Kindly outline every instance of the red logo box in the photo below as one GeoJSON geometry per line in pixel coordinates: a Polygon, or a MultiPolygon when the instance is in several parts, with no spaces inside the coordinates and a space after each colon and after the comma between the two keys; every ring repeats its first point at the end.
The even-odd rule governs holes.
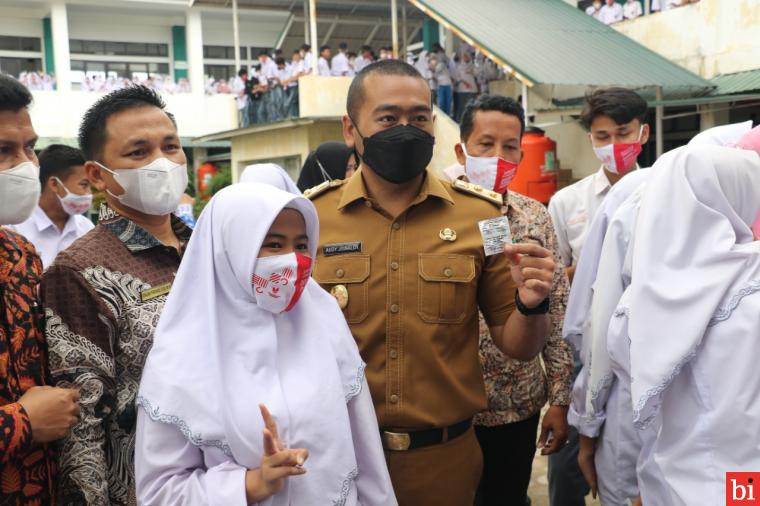
{"type": "Polygon", "coordinates": [[[726,472],[726,506],[760,506],[760,472],[726,472]]]}

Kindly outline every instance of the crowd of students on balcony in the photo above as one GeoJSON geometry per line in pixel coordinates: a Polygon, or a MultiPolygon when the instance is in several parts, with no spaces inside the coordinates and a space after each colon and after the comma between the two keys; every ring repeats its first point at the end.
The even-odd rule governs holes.
{"type": "MultiPolygon", "coordinates": [[[[611,24],[626,20],[637,18],[645,14],[642,0],[625,0],[621,3],[616,0],[595,0],[585,8],[585,13],[605,24],[611,24]]],[[[649,9],[651,13],[669,10],[689,4],[698,2],[700,0],[650,0],[649,9]]]]}

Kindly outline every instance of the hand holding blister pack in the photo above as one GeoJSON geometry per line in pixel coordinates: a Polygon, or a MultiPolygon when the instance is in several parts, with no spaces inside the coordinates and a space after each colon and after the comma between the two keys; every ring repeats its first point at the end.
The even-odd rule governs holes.
{"type": "Polygon", "coordinates": [[[482,238],[486,256],[490,256],[504,252],[504,248],[507,244],[511,244],[512,240],[510,228],[508,220],[506,216],[479,221],[478,224],[482,238]]]}

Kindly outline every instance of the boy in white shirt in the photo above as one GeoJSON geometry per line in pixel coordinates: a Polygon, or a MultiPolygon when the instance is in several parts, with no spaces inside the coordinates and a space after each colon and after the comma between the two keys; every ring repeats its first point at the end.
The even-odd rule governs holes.
{"type": "Polygon", "coordinates": [[[53,144],[43,150],[39,155],[40,169],[39,176],[42,189],[38,205],[27,220],[20,224],[9,227],[26,237],[35,246],[45,268],[52,264],[58,253],[72,244],[75,240],[89,232],[94,226],[92,222],[82,215],[90,209],[92,202],[91,186],[84,169],[85,160],[80,150],[64,145],[53,144]]]}

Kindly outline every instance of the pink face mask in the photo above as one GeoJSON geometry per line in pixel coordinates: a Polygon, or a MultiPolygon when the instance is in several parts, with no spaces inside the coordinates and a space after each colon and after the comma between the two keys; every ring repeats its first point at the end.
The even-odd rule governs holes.
{"type": "Polygon", "coordinates": [[[499,157],[478,157],[470,156],[467,152],[464,143],[460,144],[466,157],[465,168],[465,174],[470,182],[503,195],[506,192],[509,185],[516,175],[518,164],[499,157]]]}
{"type": "Polygon", "coordinates": [[[311,275],[312,259],[308,256],[298,253],[290,253],[290,254],[262,257],[257,260],[252,280],[256,302],[261,308],[276,314],[289,311],[293,308],[300,298],[311,275]]]}
{"type": "Polygon", "coordinates": [[[610,172],[617,174],[625,174],[631,171],[635,167],[637,158],[642,151],[641,138],[643,131],[643,126],[642,124],[638,139],[635,143],[611,143],[601,147],[597,147],[593,146],[593,137],[592,140],[592,147],[597,157],[610,172]]]}

